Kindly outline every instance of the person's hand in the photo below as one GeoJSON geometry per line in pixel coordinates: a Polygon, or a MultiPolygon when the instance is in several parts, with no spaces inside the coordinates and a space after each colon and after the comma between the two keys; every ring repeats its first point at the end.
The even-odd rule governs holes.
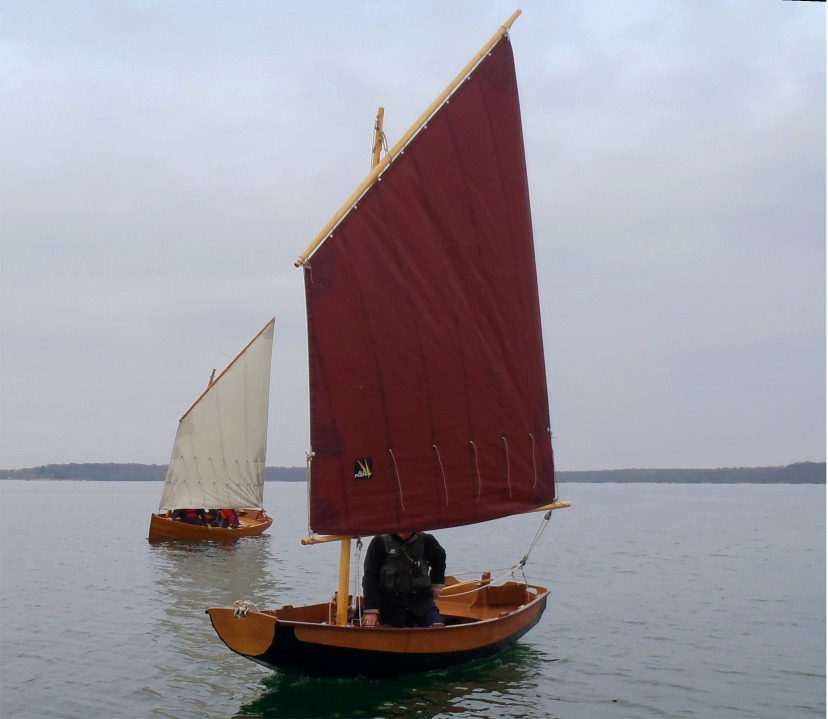
{"type": "Polygon", "coordinates": [[[432,587],[432,594],[434,598],[436,598],[440,596],[442,592],[442,588],[440,587],[432,587]]]}
{"type": "Polygon", "coordinates": [[[363,615],[363,626],[368,627],[377,627],[379,624],[379,617],[377,613],[368,613],[363,615]]]}

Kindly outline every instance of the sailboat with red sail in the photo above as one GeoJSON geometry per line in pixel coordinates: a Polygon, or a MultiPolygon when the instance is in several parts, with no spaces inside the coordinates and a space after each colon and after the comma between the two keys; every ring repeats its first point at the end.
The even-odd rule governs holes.
{"type": "Polygon", "coordinates": [[[246,603],[206,610],[217,633],[230,649],[264,666],[320,676],[388,676],[443,667],[494,654],[513,644],[540,620],[550,594],[546,588],[513,578],[498,584],[485,573],[468,583],[449,578],[437,604],[446,625],[427,628],[360,627],[361,597],[348,594],[352,540],[411,528],[429,530],[475,524],[522,513],[570,506],[557,500],[533,238],[517,82],[509,30],[519,10],[496,33],[391,150],[380,160],[381,111],[378,118],[373,170],[295,263],[304,273],[310,366],[309,536],[302,543],[341,541],[339,585],[333,601],[264,611],[246,603]]]}

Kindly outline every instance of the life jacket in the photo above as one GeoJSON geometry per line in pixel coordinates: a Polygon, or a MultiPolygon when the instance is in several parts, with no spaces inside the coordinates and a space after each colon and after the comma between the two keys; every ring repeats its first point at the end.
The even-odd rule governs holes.
{"type": "Polygon", "coordinates": [[[199,516],[195,509],[189,508],[184,510],[183,517],[190,519],[199,518],[199,516]]]}
{"type": "Polygon", "coordinates": [[[425,548],[422,534],[417,534],[415,538],[405,543],[400,542],[395,536],[386,533],[383,537],[386,551],[386,557],[380,572],[380,586],[383,592],[390,594],[424,593],[432,587],[429,575],[429,568],[423,557],[425,548]]]}

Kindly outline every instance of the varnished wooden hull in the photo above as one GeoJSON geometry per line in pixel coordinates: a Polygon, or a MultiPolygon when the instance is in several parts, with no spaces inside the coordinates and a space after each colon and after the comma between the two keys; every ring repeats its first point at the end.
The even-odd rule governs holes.
{"type": "Polygon", "coordinates": [[[150,542],[170,541],[234,540],[243,537],[260,535],[270,527],[273,521],[263,510],[251,509],[239,510],[239,517],[240,527],[236,528],[207,527],[185,523],[180,521],[170,521],[163,515],[152,514],[151,518],[148,537],[150,542]]]}
{"type": "MultiPolygon", "coordinates": [[[[233,608],[212,608],[207,610],[215,630],[230,649],[251,660],[274,670],[287,669],[311,676],[378,678],[443,668],[476,659],[494,655],[513,644],[539,621],[547,603],[548,591],[541,587],[511,582],[495,587],[478,583],[480,591],[470,595],[451,595],[451,588],[436,602],[447,626],[427,628],[371,628],[331,625],[335,611],[328,603],[263,612],[250,612],[243,618],[236,618],[233,608]]],[[[468,588],[469,583],[455,587],[468,588]]]]}

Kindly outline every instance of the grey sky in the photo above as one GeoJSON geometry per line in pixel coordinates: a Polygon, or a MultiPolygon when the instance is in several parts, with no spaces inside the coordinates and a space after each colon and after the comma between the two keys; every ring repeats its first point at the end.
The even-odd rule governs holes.
{"type": "MultiPolygon", "coordinates": [[[[309,2],[7,0],[1,9],[2,137],[0,144],[0,343],[0,467],[9,468],[60,462],[167,462],[178,418],[202,390],[213,367],[221,369],[274,314],[276,318],[268,465],[302,465],[308,448],[307,365],[302,276],[292,262],[368,172],[373,115],[384,105],[389,143],[393,144],[517,6],[513,1],[309,2]]],[[[523,111],[557,464],[563,470],[645,467],[754,466],[826,459],[825,4],[776,0],[710,1],[527,0],[512,32],[523,111]]]]}

